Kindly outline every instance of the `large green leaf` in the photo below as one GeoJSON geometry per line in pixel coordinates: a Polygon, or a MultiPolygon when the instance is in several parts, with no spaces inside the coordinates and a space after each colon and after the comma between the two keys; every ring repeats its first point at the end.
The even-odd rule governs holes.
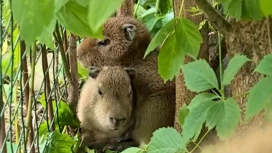
{"type": "Polygon", "coordinates": [[[20,34],[22,38],[23,39],[24,39],[27,45],[30,46],[36,39],[47,27],[50,23],[54,15],[54,0],[38,0],[40,1],[34,0],[13,0],[12,3],[13,5],[12,9],[14,16],[20,27],[20,34]]]}
{"type": "Polygon", "coordinates": [[[185,83],[187,88],[192,91],[197,92],[201,92],[210,89],[214,88],[218,89],[218,82],[215,74],[212,69],[206,61],[201,59],[187,64],[182,67],[184,68],[182,68],[185,79],[185,83]]]}
{"type": "Polygon", "coordinates": [[[121,152],[123,153],[139,153],[143,152],[143,150],[139,148],[135,147],[131,147],[123,151],[121,152]]]}
{"type": "Polygon", "coordinates": [[[187,52],[185,53],[195,59],[197,58],[199,52],[200,46],[200,45],[202,42],[202,38],[200,33],[196,25],[191,21],[185,18],[182,18],[178,20],[176,30],[177,43],[180,44],[181,50],[183,52],[187,52]]]}
{"type": "Polygon", "coordinates": [[[101,27],[104,23],[116,10],[116,9],[120,7],[124,0],[90,0],[89,6],[88,17],[89,24],[93,32],[94,33],[98,33],[98,32],[101,28],[101,27]]]}
{"type": "MultiPolygon", "coordinates": [[[[235,130],[239,123],[241,117],[240,108],[237,101],[236,102],[233,98],[229,98],[223,103],[224,105],[224,115],[221,119],[219,123],[216,125],[216,129],[219,137],[222,139],[224,139],[232,135],[235,131],[235,130]]],[[[208,120],[208,117],[207,118],[208,120]]]]}
{"type": "Polygon", "coordinates": [[[267,104],[271,103],[272,97],[272,85],[271,87],[272,81],[272,77],[268,77],[261,79],[250,91],[246,108],[246,119],[249,119],[260,112],[260,111],[264,109],[267,104]]]}
{"type": "Polygon", "coordinates": [[[46,145],[46,151],[44,152],[57,153],[72,153],[72,150],[70,148],[76,143],[69,135],[58,133],[60,132],[55,131],[51,133],[50,133],[48,137],[48,143],[46,145]]]}
{"type": "Polygon", "coordinates": [[[160,128],[154,132],[148,147],[148,152],[151,153],[174,153],[180,150],[186,149],[186,143],[178,132],[173,128],[160,128]]]}
{"type": "Polygon", "coordinates": [[[199,132],[202,128],[203,123],[205,122],[207,110],[215,103],[213,100],[213,99],[217,98],[217,96],[213,94],[209,93],[202,93],[195,96],[188,107],[190,111],[186,118],[182,127],[182,134],[185,140],[186,141],[187,141],[195,136],[196,137],[198,137],[199,132]]]}
{"type": "Polygon", "coordinates": [[[181,126],[181,128],[184,123],[185,118],[186,118],[189,113],[189,110],[186,104],[185,104],[180,108],[178,116],[179,123],[181,126]]]}
{"type": "Polygon", "coordinates": [[[231,16],[236,18],[236,20],[240,20],[240,19],[242,15],[242,6],[243,0],[231,0],[230,5],[229,3],[228,11],[231,16]]]}
{"type": "Polygon", "coordinates": [[[174,19],[173,19],[166,24],[166,25],[161,28],[153,38],[150,43],[145,53],[144,57],[145,57],[157,47],[164,42],[164,41],[171,32],[173,32],[173,31],[175,24],[176,20],[174,19]]]}
{"type": "Polygon", "coordinates": [[[257,72],[267,75],[272,76],[272,54],[271,54],[264,56],[264,57],[260,62],[257,67],[256,66],[255,72],[257,72]]]}
{"type": "Polygon", "coordinates": [[[241,115],[240,113],[240,109],[238,103],[232,98],[230,98],[225,101],[221,100],[212,105],[207,112],[206,124],[209,129],[212,129],[215,125],[216,127],[216,129],[220,138],[224,138],[229,136],[234,132],[236,127],[237,127],[240,120],[241,115]]]}
{"type": "Polygon", "coordinates": [[[261,9],[265,16],[268,16],[272,14],[272,8],[271,10],[272,2],[271,0],[259,0],[260,5],[261,9]]]}
{"type": "Polygon", "coordinates": [[[169,36],[165,41],[162,47],[161,48],[158,58],[158,70],[160,75],[166,83],[167,80],[172,80],[176,74],[177,74],[180,69],[180,68],[183,63],[185,55],[185,52],[182,52],[180,48],[180,44],[177,42],[177,38],[175,32],[169,36]]]}
{"type": "Polygon", "coordinates": [[[246,9],[249,16],[254,19],[257,20],[263,19],[261,18],[264,16],[260,7],[259,0],[244,0],[246,9]]]}
{"type": "MultiPolygon", "coordinates": [[[[58,115],[54,115],[58,117],[57,118],[55,121],[56,123],[60,124],[60,126],[70,125],[78,127],[79,125],[79,121],[76,119],[74,114],[69,107],[69,106],[66,102],[62,101],[56,104],[56,101],[52,101],[53,109],[53,113],[58,113],[58,115]],[[56,109],[57,108],[59,109],[56,109]]],[[[44,93],[40,96],[39,101],[42,105],[45,110],[46,108],[46,102],[44,93]]]]}
{"type": "Polygon", "coordinates": [[[82,37],[85,36],[89,36],[93,35],[93,34],[89,26],[87,14],[88,14],[88,7],[85,7],[81,5],[74,1],[69,1],[65,6],[61,7],[57,13],[56,14],[57,19],[60,24],[68,30],[77,35],[82,37]]]}
{"type": "Polygon", "coordinates": [[[225,71],[224,70],[223,81],[223,85],[226,85],[231,83],[231,82],[234,78],[239,69],[248,61],[250,60],[245,56],[241,55],[237,55],[235,56],[230,60],[228,65],[225,71]]]}

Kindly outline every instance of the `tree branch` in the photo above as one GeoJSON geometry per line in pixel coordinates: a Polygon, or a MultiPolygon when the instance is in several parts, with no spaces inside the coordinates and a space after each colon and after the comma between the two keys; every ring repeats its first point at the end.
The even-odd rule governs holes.
{"type": "Polygon", "coordinates": [[[196,5],[198,6],[200,10],[202,10],[204,14],[213,25],[213,26],[224,34],[225,34],[231,31],[231,24],[226,21],[210,4],[207,0],[195,0],[196,5]]]}

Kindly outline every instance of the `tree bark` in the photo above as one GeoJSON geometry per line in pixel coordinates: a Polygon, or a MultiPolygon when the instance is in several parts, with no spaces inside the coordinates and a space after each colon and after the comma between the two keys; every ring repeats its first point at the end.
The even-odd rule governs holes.
{"type": "MultiPolygon", "coordinates": [[[[272,25],[269,19],[264,19],[260,21],[241,21],[237,23],[234,22],[232,23],[233,31],[226,36],[226,41],[228,50],[227,55],[231,58],[236,54],[241,54],[245,55],[254,62],[249,62],[244,66],[241,69],[232,82],[231,87],[232,97],[236,97],[235,99],[237,100],[242,110],[242,117],[244,118],[247,99],[248,95],[245,93],[264,76],[258,73],[253,73],[253,71],[256,67],[256,66],[264,56],[272,52],[271,49],[271,44],[268,42],[271,41],[271,31],[272,25]]],[[[261,121],[262,114],[256,117],[246,125],[240,125],[238,130],[242,130],[246,129],[251,125],[262,125],[262,119],[261,121]]]]}
{"type": "MultiPolygon", "coordinates": [[[[178,121],[178,113],[180,108],[183,104],[187,104],[187,106],[195,95],[196,94],[192,92],[187,89],[185,85],[183,73],[180,71],[175,80],[176,82],[176,100],[175,119],[175,127],[178,131],[182,131],[178,121]]],[[[201,58],[205,59],[208,61],[209,56],[208,49],[208,27],[204,26],[201,31],[203,42],[201,45],[200,51],[198,57],[201,58]]],[[[196,5],[195,4],[194,0],[188,1],[190,0],[185,0],[184,3],[183,9],[182,16],[192,21],[197,25],[203,20],[203,16],[202,15],[196,16],[191,16],[187,10],[191,7],[196,5]]],[[[174,12],[175,16],[178,16],[179,14],[181,4],[181,0],[173,0],[174,8],[174,12]]],[[[189,63],[193,60],[189,57],[186,57],[185,59],[185,63],[189,63]]]]}

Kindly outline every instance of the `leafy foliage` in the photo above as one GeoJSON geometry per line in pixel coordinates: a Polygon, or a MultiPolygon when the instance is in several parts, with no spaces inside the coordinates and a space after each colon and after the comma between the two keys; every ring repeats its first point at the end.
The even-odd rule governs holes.
{"type": "Polygon", "coordinates": [[[262,79],[251,89],[249,94],[247,106],[246,113],[246,118],[248,119],[259,113],[262,109],[264,109],[267,104],[272,102],[271,100],[272,98],[272,94],[271,96],[272,90],[272,85],[271,87],[272,81],[272,77],[268,77],[262,79]]]}
{"type": "MultiPolygon", "coordinates": [[[[263,11],[261,8],[259,0],[224,0],[226,1],[221,1],[223,5],[225,15],[226,14],[228,13],[231,17],[233,17],[237,20],[251,18],[249,19],[259,20],[263,18],[261,17],[264,17],[263,11]]],[[[268,0],[263,0],[266,1],[270,1],[268,0]]]]}
{"type": "Polygon", "coordinates": [[[112,1],[104,0],[90,0],[89,5],[90,7],[91,5],[91,9],[89,9],[88,14],[88,16],[89,24],[91,28],[93,33],[97,33],[101,28],[102,24],[111,16],[118,7],[120,7],[124,0],[116,0],[112,1]],[[104,7],[101,7],[102,6],[104,7]]]}
{"type": "Polygon", "coordinates": [[[48,141],[45,145],[45,152],[56,153],[72,153],[72,146],[76,144],[76,143],[69,135],[58,133],[60,132],[55,131],[49,134],[47,139],[48,141]]]}
{"type": "Polygon", "coordinates": [[[215,74],[212,69],[209,65],[205,60],[198,60],[185,65],[184,65],[182,69],[184,74],[186,87],[190,90],[192,91],[199,92],[214,88],[219,89],[218,84],[218,82],[215,74]]]}
{"type": "Polygon", "coordinates": [[[20,26],[20,30],[21,36],[26,42],[30,46],[35,40],[50,23],[53,16],[54,10],[54,1],[52,0],[43,0],[39,1],[33,0],[27,0],[23,1],[19,0],[14,0],[12,1],[13,7],[14,17],[17,21],[20,26]],[[37,25],[39,25],[39,28],[36,28],[37,25]],[[25,8],[23,9],[20,8],[25,8]]]}
{"type": "Polygon", "coordinates": [[[216,129],[219,137],[222,138],[226,138],[230,136],[234,131],[238,125],[239,122],[241,117],[240,109],[238,104],[233,98],[229,98],[229,99],[222,101],[222,100],[217,102],[211,106],[207,112],[207,115],[206,124],[209,129],[211,129],[216,126],[216,129]],[[226,123],[228,123],[228,126],[226,126],[226,123]]]}
{"type": "Polygon", "coordinates": [[[224,72],[222,85],[223,84],[224,85],[230,84],[231,82],[234,78],[234,77],[240,68],[248,61],[250,60],[245,56],[241,55],[237,55],[233,57],[229,62],[228,66],[224,72]]]}
{"type": "MultiPolygon", "coordinates": [[[[57,119],[55,120],[56,124],[60,124],[60,126],[70,125],[73,126],[77,127],[79,126],[79,122],[75,117],[75,116],[71,110],[66,102],[62,101],[56,103],[56,101],[52,101],[53,107],[53,112],[58,114],[56,115],[57,119]]],[[[44,108],[45,109],[47,108],[47,104],[45,100],[45,95],[43,94],[40,98],[39,100],[42,105],[44,108]]]]}
{"type": "Polygon", "coordinates": [[[148,147],[148,152],[151,153],[158,153],[173,152],[173,153],[183,149],[186,148],[186,143],[184,140],[175,129],[171,128],[161,128],[161,129],[154,132],[148,147]]]}
{"type": "Polygon", "coordinates": [[[189,55],[195,59],[198,54],[199,50],[201,42],[202,42],[201,35],[194,23],[187,19],[183,18],[177,18],[179,19],[174,19],[170,21],[169,27],[167,24],[167,28],[163,29],[165,32],[158,33],[158,37],[155,37],[154,44],[152,43],[150,49],[148,46],[149,51],[159,44],[162,40],[163,35],[166,35],[167,31],[169,33],[166,38],[163,42],[159,55],[158,60],[159,64],[158,65],[159,73],[166,83],[167,80],[172,80],[174,76],[178,73],[183,63],[185,55],[189,55]],[[171,23],[171,22],[175,22],[176,24],[174,30],[169,31],[173,23],[171,23]],[[155,41],[157,40],[158,42],[155,41]]]}
{"type": "Polygon", "coordinates": [[[272,76],[272,54],[269,54],[265,56],[264,57],[258,65],[255,70],[255,72],[259,72],[259,73],[267,75],[272,76]]]}

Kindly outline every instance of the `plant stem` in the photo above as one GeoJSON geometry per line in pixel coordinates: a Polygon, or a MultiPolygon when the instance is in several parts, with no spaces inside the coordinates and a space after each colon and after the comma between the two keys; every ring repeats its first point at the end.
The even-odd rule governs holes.
{"type": "Polygon", "coordinates": [[[223,74],[222,63],[222,54],[221,39],[221,34],[218,30],[218,40],[219,54],[219,61],[220,75],[220,92],[222,96],[222,99],[225,99],[225,92],[224,90],[225,86],[223,84],[223,79],[222,72],[223,74]]]}
{"type": "Polygon", "coordinates": [[[208,130],[199,141],[193,149],[193,150],[189,152],[192,153],[193,153],[196,148],[200,146],[199,145],[207,135],[210,131],[211,130],[208,130]]]}
{"type": "Polygon", "coordinates": [[[133,16],[136,17],[136,14],[138,10],[140,3],[141,0],[138,0],[136,7],[134,11],[133,16]]]}
{"type": "MultiPolygon", "coordinates": [[[[32,138],[34,137],[30,136],[32,137],[29,139],[28,138],[28,134],[33,135],[33,132],[31,131],[32,127],[32,122],[31,124],[32,118],[32,108],[33,104],[34,88],[35,69],[36,50],[36,41],[33,45],[32,53],[31,68],[31,74],[30,91],[28,105],[27,115],[26,128],[27,126],[25,141],[26,143],[28,139],[29,141],[29,145],[31,145],[32,142],[33,144],[33,140],[32,138]]],[[[34,147],[31,148],[32,152],[34,151],[34,147]]]]}
{"type": "Polygon", "coordinates": [[[182,13],[183,5],[184,7],[184,1],[186,0],[182,0],[179,12],[179,15],[177,16],[181,17],[182,13]]]}

